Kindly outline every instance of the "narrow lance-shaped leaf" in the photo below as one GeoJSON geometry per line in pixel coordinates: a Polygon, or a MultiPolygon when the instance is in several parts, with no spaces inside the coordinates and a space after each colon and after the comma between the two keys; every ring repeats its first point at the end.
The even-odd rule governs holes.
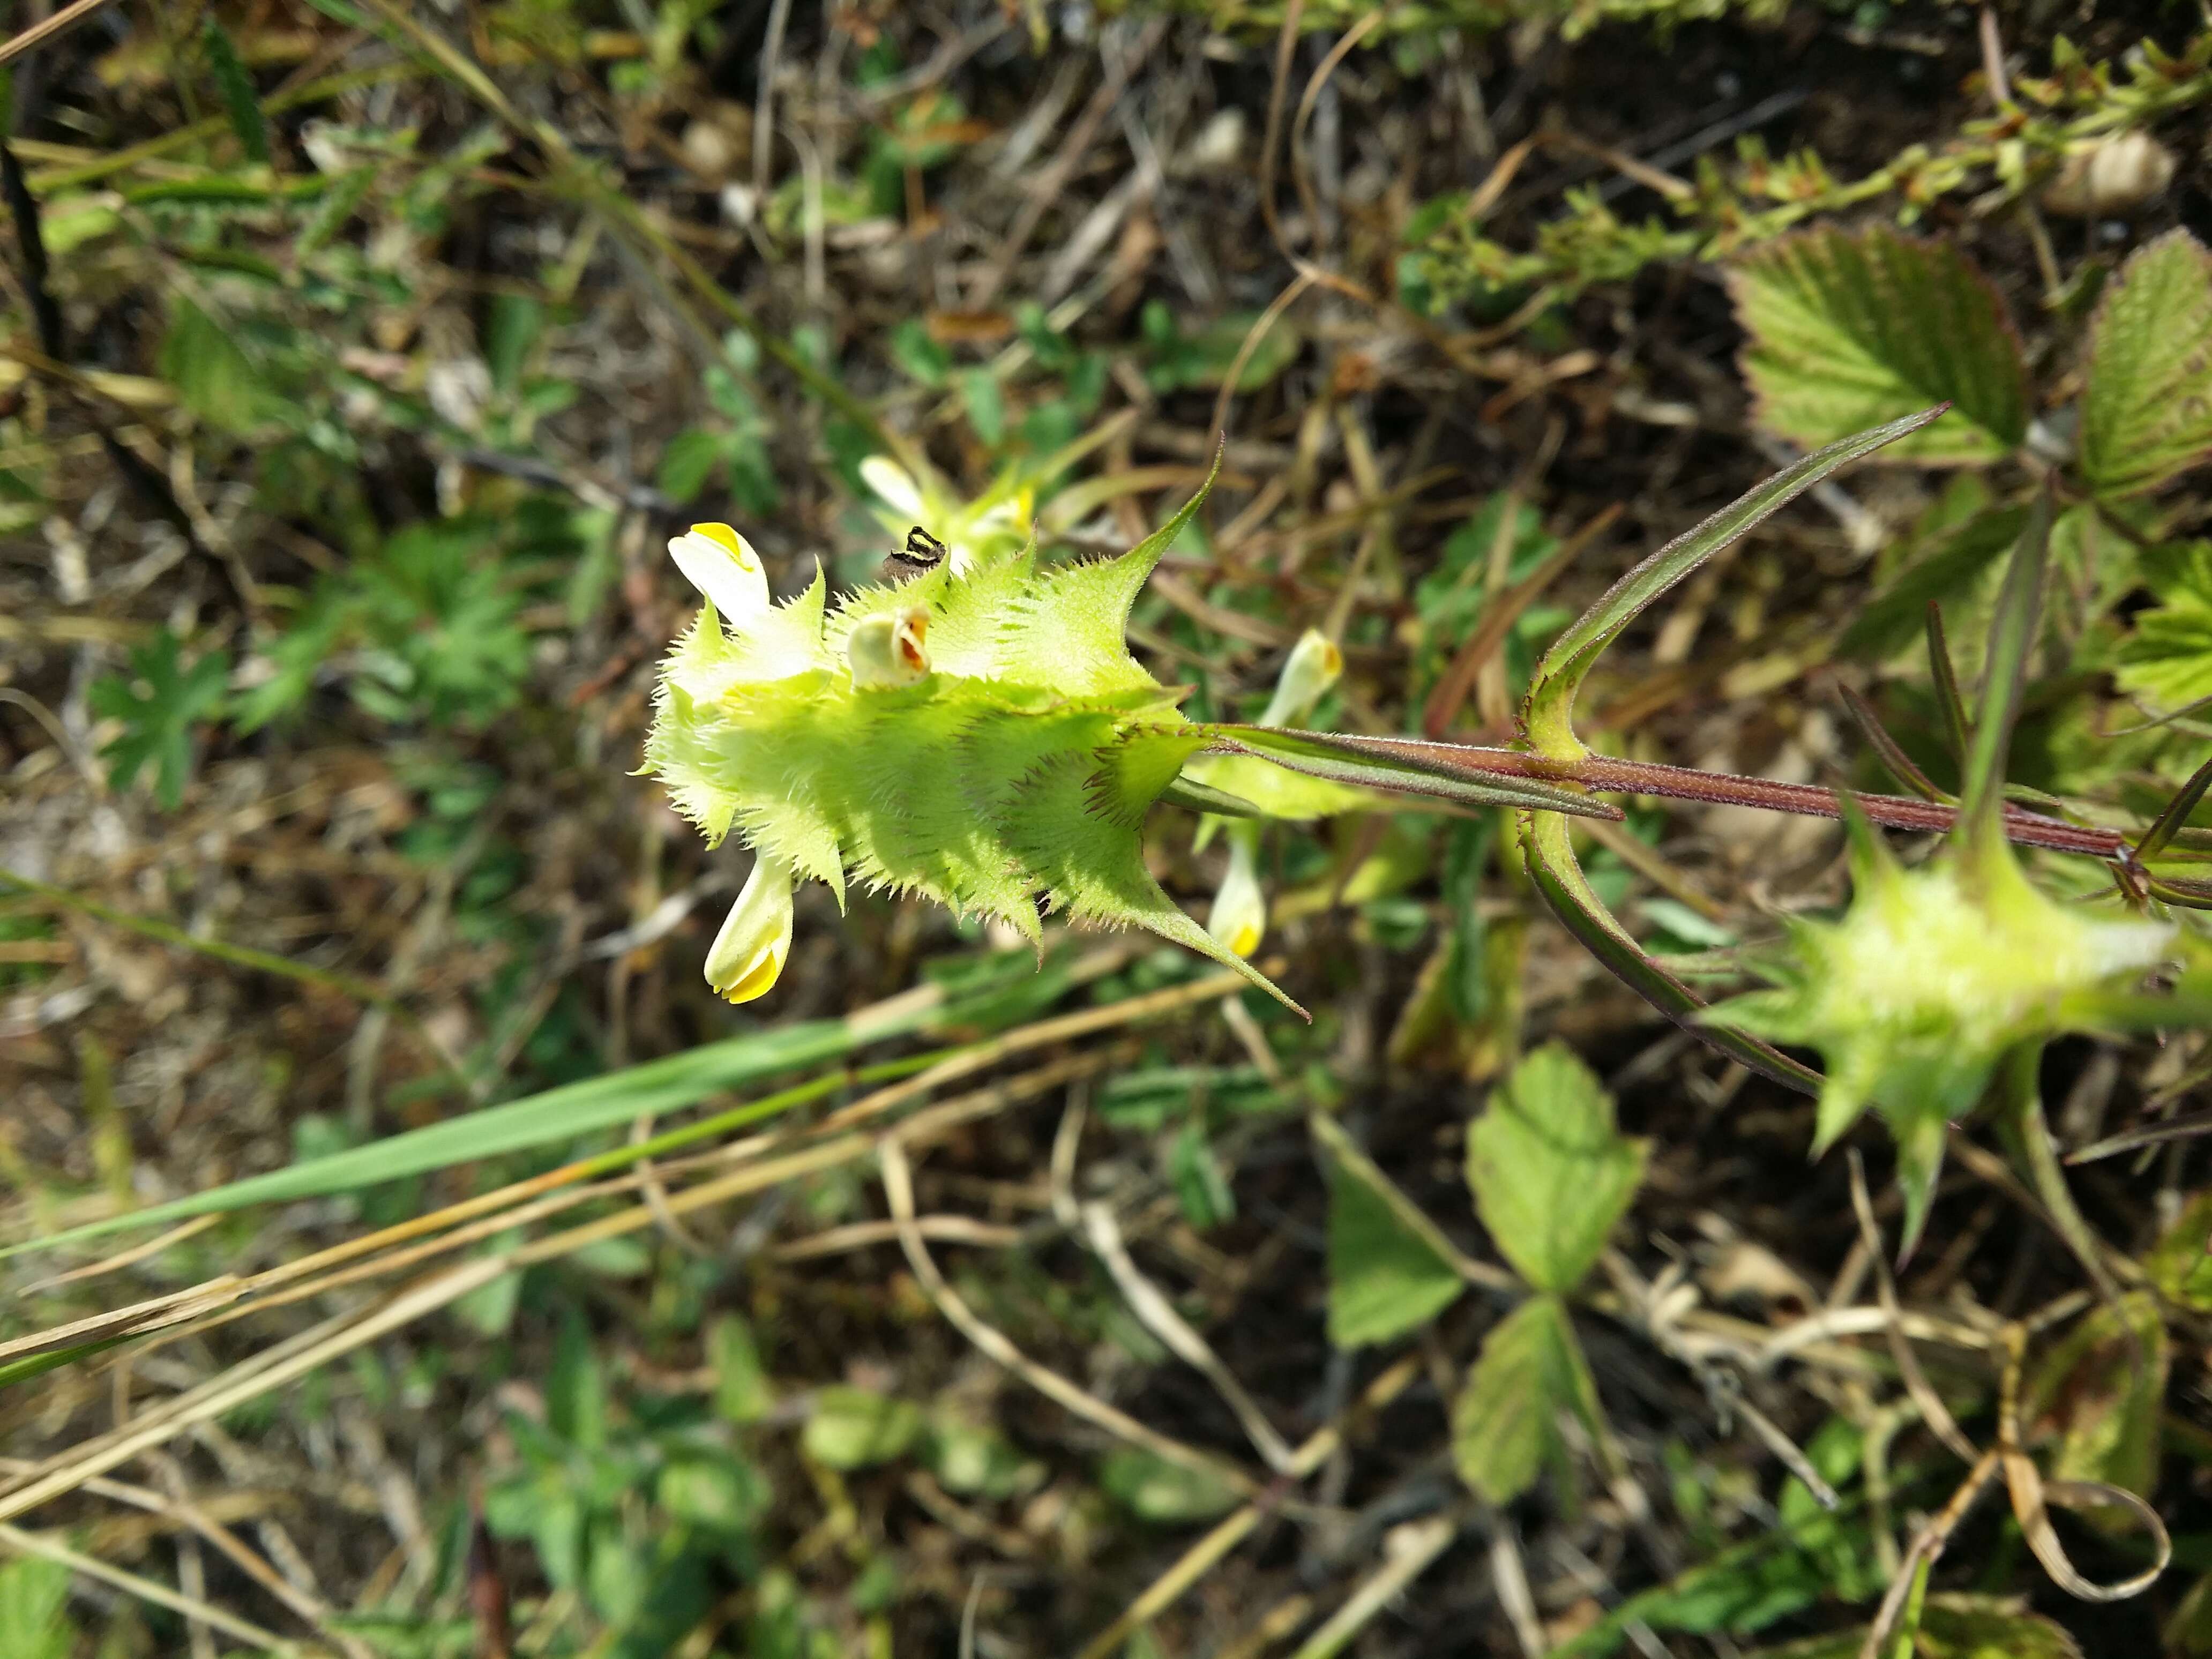
{"type": "Polygon", "coordinates": [[[253,85],[232,40],[211,15],[204,21],[203,38],[210,68],[222,91],[230,122],[249,161],[264,166],[271,160],[265,123],[253,85]]]}
{"type": "Polygon", "coordinates": [[[1643,611],[1718,552],[1839,468],[1926,427],[1945,412],[1940,404],[1841,440],[1804,458],[1652,554],[1617,582],[1554,642],[1533,675],[1523,720],[1528,739],[1537,753],[1560,758],[1578,758],[1586,751],[1571,730],[1573,704],[1583,680],[1605,648],[1643,611]]]}
{"type": "Polygon", "coordinates": [[[746,1082],[836,1058],[866,1041],[902,1034],[962,1018],[957,1009],[917,1009],[863,1029],[854,1021],[827,1018],[734,1037],[405,1132],[363,1146],[309,1159],[179,1200],[112,1217],[0,1249],[0,1257],[82,1242],[125,1230],[171,1224],[191,1217],[351,1191],[415,1174],[539,1147],[563,1146],[583,1135],[645,1117],[671,1113],[746,1082]]]}
{"type": "Polygon", "coordinates": [[[2002,821],[2005,764],[2041,614],[2043,590],[2055,508],[2048,487],[2039,496],[2005,577],[1992,623],[1983,690],[1966,763],[1958,833],[1970,847],[2002,854],[2006,846],[2002,821]]]}
{"type": "Polygon", "coordinates": [[[1605,967],[1663,1015],[1727,1054],[1776,1081],[1808,1093],[1820,1088],[1820,1074],[1754,1036],[1735,1029],[1698,1024],[1705,1006],[1699,998],[1645,952],[1590,885],[1572,853],[1568,821],[1557,814],[1534,811],[1522,817],[1522,836],[1529,873],[1542,897],[1563,924],[1605,967]]]}
{"type": "Polygon", "coordinates": [[[1940,603],[1930,600],[1925,612],[1925,638],[1933,684],[1943,726],[1953,751],[1963,769],[1972,747],[1971,730],[1948,644],[1940,603]]]}
{"type": "Polygon", "coordinates": [[[1220,748],[1266,759],[1294,772],[1350,786],[1437,797],[1473,805],[1521,807],[1611,819],[1623,816],[1618,809],[1577,788],[1514,775],[1528,763],[1516,752],[1420,739],[1224,725],[1209,727],[1220,748]]]}

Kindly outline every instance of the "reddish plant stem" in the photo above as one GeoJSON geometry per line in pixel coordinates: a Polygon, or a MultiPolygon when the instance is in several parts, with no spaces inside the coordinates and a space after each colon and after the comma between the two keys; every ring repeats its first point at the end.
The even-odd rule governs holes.
{"type": "MultiPolygon", "coordinates": [[[[1830,788],[1592,755],[1576,761],[1558,760],[1516,750],[1400,738],[1332,735],[1328,741],[1443,772],[1529,778],[1584,786],[1593,791],[1652,796],[1833,818],[1842,816],[1841,793],[1830,788]]],[[[2125,837],[2115,830],[2082,826],[2008,805],[2003,809],[2005,833],[2012,842],[2130,864],[2134,858],[2125,837]]],[[[1958,822],[1957,808],[1938,802],[1887,794],[1854,794],[1853,802],[1869,820],[1893,829],[1933,833],[1947,832],[1958,822]]]]}

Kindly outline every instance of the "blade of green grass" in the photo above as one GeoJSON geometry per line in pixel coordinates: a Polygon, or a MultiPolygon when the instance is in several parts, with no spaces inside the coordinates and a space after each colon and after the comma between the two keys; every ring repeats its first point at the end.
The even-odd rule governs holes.
{"type": "MultiPolygon", "coordinates": [[[[0,1260],[34,1250],[86,1241],[130,1229],[172,1224],[191,1217],[349,1191],[456,1164],[556,1145],[646,1116],[673,1112],[759,1079],[839,1060],[858,1048],[883,1039],[981,1022],[998,1024],[1025,1018],[1036,1003],[996,987],[957,1002],[904,997],[846,1018],[820,1020],[729,1038],[596,1078],[574,1083],[200,1193],[0,1249],[0,1260]]],[[[842,1070],[582,1164],[582,1176],[743,1127],[819,1097],[850,1080],[842,1070]]],[[[1065,988],[1066,979],[1048,974],[1037,984],[1042,995],[1065,988]]],[[[940,1054],[914,1061],[913,1069],[944,1055],[940,1054]]]]}

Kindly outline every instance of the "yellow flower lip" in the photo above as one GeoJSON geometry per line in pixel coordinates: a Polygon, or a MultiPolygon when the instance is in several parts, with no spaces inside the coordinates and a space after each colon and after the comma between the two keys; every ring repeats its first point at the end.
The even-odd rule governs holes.
{"type": "Polygon", "coordinates": [[[793,873],[788,868],[764,856],[757,859],[751,875],[709,950],[705,964],[705,977],[717,994],[733,1005],[749,1002],[764,994],[777,982],[788,953],[793,931],[793,873]]]}
{"type": "Polygon", "coordinates": [[[1208,917],[1207,931],[1238,957],[1248,957],[1256,950],[1265,935],[1267,918],[1266,902],[1255,868],[1257,836],[1253,825],[1240,822],[1230,827],[1229,865],[1208,917]]]}
{"type": "Polygon", "coordinates": [[[769,607],[771,602],[765,570],[758,556],[742,535],[726,523],[693,525],[684,535],[669,540],[669,554],[687,579],[705,595],[725,621],[739,629],[769,607]]]}

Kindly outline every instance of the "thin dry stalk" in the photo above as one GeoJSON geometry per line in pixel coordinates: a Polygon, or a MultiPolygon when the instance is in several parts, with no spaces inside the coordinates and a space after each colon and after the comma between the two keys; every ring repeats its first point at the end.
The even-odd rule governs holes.
{"type": "Polygon", "coordinates": [[[1279,1475],[1291,1472],[1295,1455],[1256,1403],[1202,1337],[1144,1275],[1129,1255],[1110,1205],[1093,1201],[1080,1207],[1084,1231],[1139,1320],[1172,1352],[1204,1376],[1231,1410],[1265,1462],[1279,1475]]]}
{"type": "Polygon", "coordinates": [[[1980,1456],[1927,1377],[1904,1331],[1904,1318],[1885,1249],[1875,1219],[1859,1152],[1853,1147],[1849,1155],[1852,1200],[1867,1260],[1872,1264],[1880,1305],[1887,1321],[1883,1329],[1905,1385],[1923,1421],[1942,1443],[1971,1466],[1980,1456]]]}
{"type": "Polygon", "coordinates": [[[1328,1659],[1341,1651],[1378,1613],[1431,1566],[1458,1534],[1459,1524],[1453,1517],[1440,1516],[1395,1527],[1384,1538],[1385,1563],[1359,1585],[1342,1607],[1296,1650],[1293,1659],[1328,1659]]]}
{"type": "Polygon", "coordinates": [[[1029,1358],[1001,1332],[981,1319],[944,1279],[916,1224],[910,1166],[899,1135],[886,1135],[877,1148],[886,1195],[905,1255],[924,1291],[939,1311],[986,1356],[1068,1411],[1109,1433],[1168,1461],[1223,1481],[1247,1495],[1261,1490],[1261,1483],[1236,1464],[1158,1432],[1029,1358]]]}

